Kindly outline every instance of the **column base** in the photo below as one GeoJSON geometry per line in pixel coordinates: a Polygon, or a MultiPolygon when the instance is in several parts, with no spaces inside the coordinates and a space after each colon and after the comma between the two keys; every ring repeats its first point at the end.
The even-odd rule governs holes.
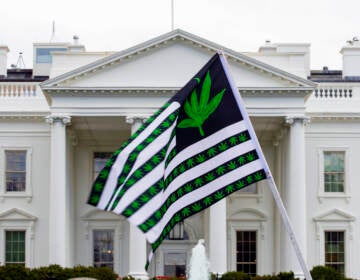
{"type": "Polygon", "coordinates": [[[148,273],[131,272],[130,272],[129,275],[133,277],[137,280],[148,280],[149,278],[149,277],[148,273]]]}
{"type": "Polygon", "coordinates": [[[305,280],[305,276],[304,276],[303,272],[294,272],[294,278],[297,279],[301,280],[305,280]]]}

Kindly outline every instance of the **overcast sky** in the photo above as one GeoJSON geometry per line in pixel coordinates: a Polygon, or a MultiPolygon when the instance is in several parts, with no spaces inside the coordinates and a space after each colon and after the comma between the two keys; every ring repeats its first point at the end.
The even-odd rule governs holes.
{"type": "MultiPolygon", "coordinates": [[[[268,38],[272,42],[288,42],[311,43],[311,69],[319,69],[325,65],[332,69],[341,69],[341,56],[339,52],[345,42],[360,34],[360,0],[218,0],[174,0],[175,15],[174,21],[176,27],[240,52],[256,51],[268,38]]],[[[53,19],[55,22],[56,38],[60,41],[70,42],[74,34],[78,35],[88,51],[120,51],[171,30],[171,0],[103,0],[99,1],[67,0],[56,1],[50,0],[2,0],[0,8],[0,45],[7,45],[10,49],[9,64],[16,63],[19,52],[23,52],[26,68],[32,68],[32,42],[48,42],[51,37],[53,19]]]]}

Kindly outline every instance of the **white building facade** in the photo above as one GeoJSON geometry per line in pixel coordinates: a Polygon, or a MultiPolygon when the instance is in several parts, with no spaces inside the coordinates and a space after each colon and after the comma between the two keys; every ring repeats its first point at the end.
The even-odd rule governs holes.
{"type": "MultiPolygon", "coordinates": [[[[68,43],[34,44],[34,70],[6,69],[8,48],[0,45],[0,264],[21,263],[29,267],[37,267],[55,263],[65,266],[83,265],[108,266],[120,275],[132,274],[139,278],[147,277],[144,267],[148,246],[142,234],[122,217],[97,210],[86,203],[94,179],[111,154],[154,112],[192,77],[219,48],[223,50],[230,65],[232,75],[243,98],[288,213],[301,249],[310,268],[316,265],[330,265],[351,278],[360,278],[360,268],[355,261],[360,258],[358,247],[360,246],[359,202],[360,192],[357,188],[360,178],[357,168],[360,164],[360,48],[356,39],[342,49],[343,71],[322,70],[310,71],[310,44],[265,44],[255,53],[240,53],[180,30],[176,30],[115,54],[87,52],[78,42],[68,43]]],[[[215,273],[240,270],[253,274],[268,274],[293,270],[297,276],[302,274],[267,183],[264,181],[229,196],[200,214],[192,216],[176,227],[156,253],[148,275],[183,275],[192,249],[200,238],[205,238],[211,269],[215,273]]]]}

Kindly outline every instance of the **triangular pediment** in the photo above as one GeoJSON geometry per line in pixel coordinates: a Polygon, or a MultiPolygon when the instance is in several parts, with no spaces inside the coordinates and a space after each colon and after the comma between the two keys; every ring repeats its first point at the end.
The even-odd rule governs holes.
{"type": "Polygon", "coordinates": [[[109,91],[122,89],[127,90],[177,89],[185,85],[217,50],[222,50],[226,56],[230,66],[230,70],[236,85],[240,89],[303,89],[311,90],[314,86],[312,82],[279,69],[234,51],[181,30],[176,30],[153,39],[129,49],[119,52],[49,80],[40,85],[45,92],[64,90],[105,90],[109,91]]]}
{"type": "Polygon", "coordinates": [[[4,212],[0,213],[0,222],[1,220],[12,221],[34,221],[38,218],[22,210],[15,208],[13,208],[4,212]]]}
{"type": "Polygon", "coordinates": [[[354,221],[355,219],[355,217],[350,214],[347,213],[338,209],[334,209],[329,211],[315,217],[314,216],[314,221],[319,222],[324,221],[322,222],[329,221],[349,221],[347,222],[354,221]]]}
{"type": "Polygon", "coordinates": [[[96,209],[92,210],[91,210],[84,215],[82,216],[82,220],[87,221],[100,221],[98,220],[105,221],[120,221],[124,220],[124,217],[117,215],[111,212],[104,211],[96,209]]]}
{"type": "Polygon", "coordinates": [[[230,220],[234,220],[253,221],[265,221],[267,220],[267,216],[262,212],[256,209],[246,208],[242,209],[240,209],[240,210],[234,213],[230,216],[230,220]]]}

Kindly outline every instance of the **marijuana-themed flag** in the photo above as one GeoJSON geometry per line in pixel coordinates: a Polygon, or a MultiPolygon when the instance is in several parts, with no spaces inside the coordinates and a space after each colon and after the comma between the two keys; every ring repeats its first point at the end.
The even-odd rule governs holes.
{"type": "Polygon", "coordinates": [[[155,114],[126,142],[114,154],[100,173],[93,186],[88,203],[102,209],[122,215],[143,231],[152,248],[149,258],[177,223],[201,211],[234,192],[256,182],[266,178],[267,168],[254,132],[238,92],[229,77],[225,59],[222,55],[216,54],[176,95],[155,114]]]}

